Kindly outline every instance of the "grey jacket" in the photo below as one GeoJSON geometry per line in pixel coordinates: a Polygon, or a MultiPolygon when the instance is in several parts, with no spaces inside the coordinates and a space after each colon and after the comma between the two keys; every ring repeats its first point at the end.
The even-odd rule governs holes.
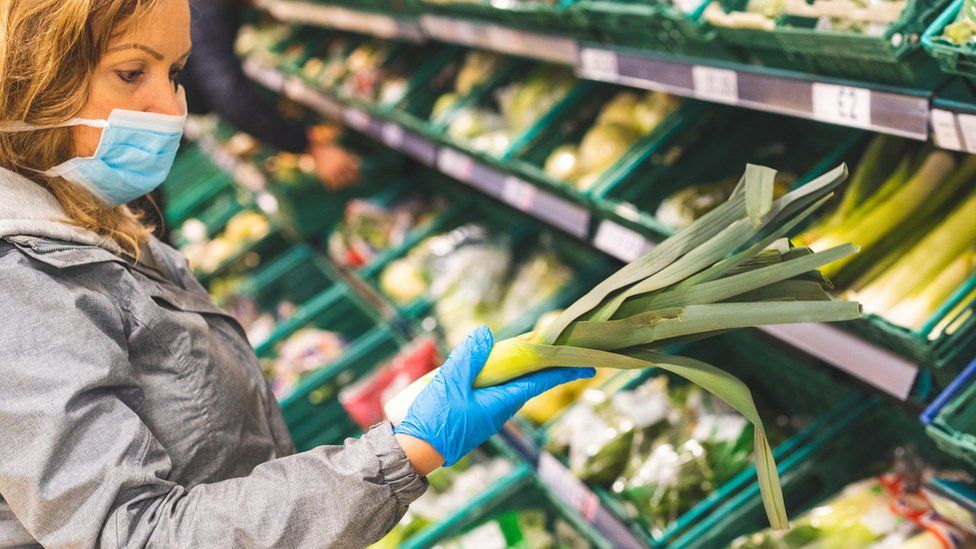
{"type": "Polygon", "coordinates": [[[296,455],[280,412],[239,325],[213,305],[179,253],[156,240],[150,242],[157,269],[127,263],[114,243],[57,221],[65,216],[52,194],[26,179],[0,168],[0,547],[39,544],[51,547],[364,547],[389,531],[428,484],[414,472],[386,423],[344,446],[322,447],[296,455]]]}

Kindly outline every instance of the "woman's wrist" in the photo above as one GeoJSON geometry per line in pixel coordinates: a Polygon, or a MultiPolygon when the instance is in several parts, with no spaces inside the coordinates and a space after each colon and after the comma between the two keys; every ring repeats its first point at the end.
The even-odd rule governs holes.
{"type": "Polygon", "coordinates": [[[418,438],[404,434],[395,434],[395,438],[407,457],[417,474],[422,477],[426,476],[443,465],[445,461],[443,457],[428,443],[418,438]]]}

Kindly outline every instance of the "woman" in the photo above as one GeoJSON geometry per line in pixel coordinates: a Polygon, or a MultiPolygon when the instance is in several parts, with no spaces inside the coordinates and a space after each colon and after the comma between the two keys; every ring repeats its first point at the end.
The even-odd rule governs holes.
{"type": "Polygon", "coordinates": [[[592,370],[564,369],[537,374],[493,389],[470,389],[491,348],[491,333],[481,328],[455,351],[397,428],[385,423],[340,447],[322,447],[295,455],[282,418],[240,327],[212,304],[178,253],[156,240],[124,204],[158,186],[168,172],[182,132],[185,106],[177,78],[190,52],[188,0],[5,0],[0,12],[0,248],[0,547],[40,544],[53,547],[231,547],[366,546],[387,533],[426,487],[424,476],[437,467],[452,463],[492,435],[527,399],[557,384],[593,374],[592,370]]]}

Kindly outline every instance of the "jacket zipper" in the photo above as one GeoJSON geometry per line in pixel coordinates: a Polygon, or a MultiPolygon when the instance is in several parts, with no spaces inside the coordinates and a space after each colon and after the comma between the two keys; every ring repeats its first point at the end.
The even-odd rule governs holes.
{"type": "Polygon", "coordinates": [[[39,253],[50,253],[63,251],[80,250],[97,248],[97,246],[89,245],[82,245],[78,244],[74,245],[66,244],[58,244],[34,240],[29,240],[26,244],[33,250],[39,253]]]}

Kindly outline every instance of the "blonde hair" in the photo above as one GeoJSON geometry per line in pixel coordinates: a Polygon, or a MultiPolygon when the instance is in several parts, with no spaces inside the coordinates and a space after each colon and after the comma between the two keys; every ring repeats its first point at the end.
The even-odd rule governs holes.
{"type": "MultiPolygon", "coordinates": [[[[0,10],[0,120],[16,120],[43,125],[63,122],[79,114],[87,103],[92,75],[113,36],[121,32],[155,5],[157,0],[2,0],[3,6],[0,10]]],[[[108,207],[86,190],[61,178],[47,178],[39,176],[31,170],[45,170],[75,156],[71,129],[49,129],[22,133],[0,133],[0,166],[34,180],[55,196],[67,214],[65,222],[115,240],[124,251],[138,259],[142,248],[153,229],[144,225],[141,216],[125,206],[108,207]]]]}

